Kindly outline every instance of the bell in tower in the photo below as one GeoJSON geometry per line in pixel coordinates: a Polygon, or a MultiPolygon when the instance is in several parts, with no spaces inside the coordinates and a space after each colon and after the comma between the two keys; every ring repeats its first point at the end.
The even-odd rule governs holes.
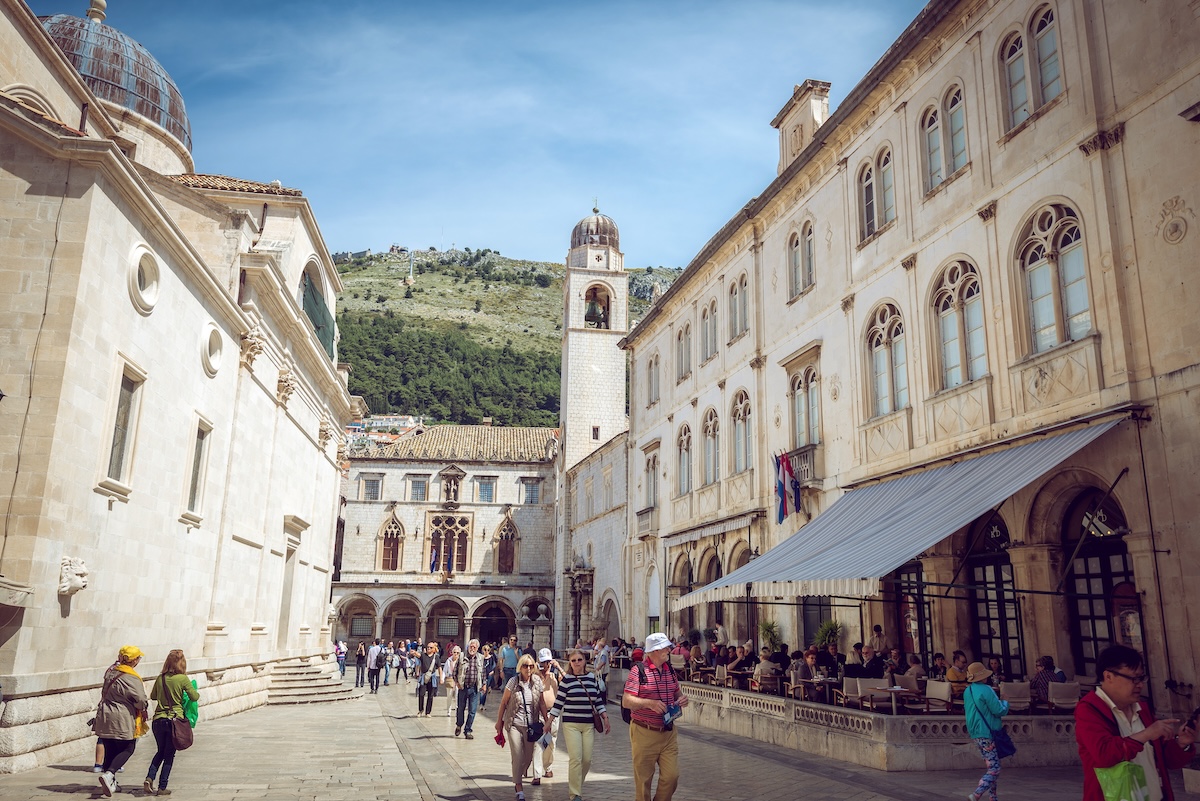
{"type": "Polygon", "coordinates": [[[601,291],[594,287],[588,290],[584,318],[586,327],[596,329],[608,329],[608,316],[606,308],[607,304],[602,304],[599,296],[601,291]]]}

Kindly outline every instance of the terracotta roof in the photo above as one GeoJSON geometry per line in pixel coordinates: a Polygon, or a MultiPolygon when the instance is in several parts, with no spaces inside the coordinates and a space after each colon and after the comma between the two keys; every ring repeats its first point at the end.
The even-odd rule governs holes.
{"type": "Polygon", "coordinates": [[[522,462],[549,462],[556,457],[558,449],[557,429],[537,427],[505,427],[474,425],[445,425],[428,428],[422,433],[385,444],[365,443],[349,452],[351,458],[398,459],[427,461],[522,462]]]}
{"type": "Polygon", "coordinates": [[[10,104],[26,116],[48,123],[60,131],[69,134],[79,137],[86,137],[86,134],[60,120],[55,119],[27,101],[22,97],[4,92],[0,92],[0,96],[6,104],[10,104]]]}
{"type": "Polygon", "coordinates": [[[202,189],[245,192],[300,197],[303,193],[297,189],[284,187],[276,183],[263,183],[224,176],[193,173],[169,176],[174,181],[193,188],[202,189]]]}

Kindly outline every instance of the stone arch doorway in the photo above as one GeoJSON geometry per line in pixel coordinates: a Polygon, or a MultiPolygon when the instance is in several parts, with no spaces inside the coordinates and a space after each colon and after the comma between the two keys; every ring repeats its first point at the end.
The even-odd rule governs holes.
{"type": "Polygon", "coordinates": [[[1023,657],[1020,603],[1015,589],[1013,569],[1008,552],[1010,538],[1007,525],[1001,516],[989,513],[971,525],[968,542],[976,544],[967,561],[973,627],[971,640],[975,658],[985,662],[992,656],[999,658],[1007,676],[1021,676],[1026,672],[1023,657]]]}
{"type": "Polygon", "coordinates": [[[620,618],[619,611],[614,600],[610,597],[604,601],[601,612],[600,617],[602,629],[598,633],[607,642],[611,642],[612,639],[621,637],[620,618]]]}
{"type": "Polygon", "coordinates": [[[1136,649],[1146,657],[1142,635],[1141,607],[1136,587],[1132,560],[1123,537],[1129,532],[1124,511],[1115,499],[1096,488],[1085,488],[1073,499],[1062,520],[1062,541],[1065,561],[1070,560],[1065,586],[1075,675],[1095,676],[1096,656],[1111,644],[1122,644],[1136,649]]]}
{"type": "MultiPolygon", "coordinates": [[[[723,577],[723,571],[720,556],[714,549],[710,549],[702,558],[698,586],[703,587],[723,577]]],[[[702,630],[712,628],[719,622],[724,623],[724,604],[719,602],[705,604],[703,612],[703,619],[698,621],[702,630]]],[[[704,643],[700,643],[703,648],[704,643]]]]}
{"type": "MultiPolygon", "coordinates": [[[[751,599],[744,602],[733,604],[732,625],[727,621],[726,625],[730,630],[731,644],[743,644],[748,641],[756,639],[754,630],[757,625],[757,604],[751,599]]],[[[732,560],[733,570],[739,569],[748,564],[751,559],[751,550],[744,546],[732,560]]]]}
{"type": "Polygon", "coordinates": [[[388,607],[384,615],[383,639],[389,640],[417,639],[420,635],[420,622],[421,616],[419,607],[413,599],[405,598],[393,601],[388,607]]]}
{"type": "Polygon", "coordinates": [[[363,596],[354,596],[340,603],[338,618],[338,630],[334,638],[346,641],[352,655],[360,641],[370,644],[376,634],[377,607],[373,599],[363,596]]]}
{"type": "Polygon", "coordinates": [[[500,601],[492,601],[487,603],[475,612],[472,629],[472,636],[482,643],[490,643],[494,644],[506,641],[508,635],[516,632],[516,620],[514,611],[506,604],[500,601]]]}

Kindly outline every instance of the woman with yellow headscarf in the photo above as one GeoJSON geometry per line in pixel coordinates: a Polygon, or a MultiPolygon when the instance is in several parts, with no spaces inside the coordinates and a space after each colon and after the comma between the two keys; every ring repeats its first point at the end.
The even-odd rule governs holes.
{"type": "Polygon", "coordinates": [[[104,748],[104,761],[99,779],[104,795],[111,797],[117,788],[115,773],[122,768],[135,751],[136,739],[147,731],[145,721],[148,702],[142,679],[135,669],[144,654],[137,646],[127,645],[121,648],[117,662],[106,671],[93,729],[104,748]]]}

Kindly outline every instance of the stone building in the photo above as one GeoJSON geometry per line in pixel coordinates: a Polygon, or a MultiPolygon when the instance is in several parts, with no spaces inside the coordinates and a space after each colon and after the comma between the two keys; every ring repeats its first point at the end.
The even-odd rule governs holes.
{"type": "Polygon", "coordinates": [[[58,15],[39,21],[20,0],[0,0],[0,392],[0,521],[0,686],[0,771],[15,771],[73,756],[94,742],[85,721],[93,715],[102,675],[122,645],[133,642],[147,653],[139,671],[154,676],[170,648],[182,648],[203,691],[203,715],[220,716],[265,703],[273,666],[281,660],[329,655],[328,599],[338,490],[337,435],[349,416],[349,395],[337,368],[333,300],[341,286],[311,209],[301,192],[272,184],[195,173],[184,101],[162,66],[134,40],[103,23],[105,3],[93,0],[87,19],[58,15]]]}
{"type": "Polygon", "coordinates": [[[350,450],[337,550],[339,565],[333,583],[334,637],[348,641],[415,638],[495,641],[515,631],[523,645],[532,639],[539,646],[549,645],[554,614],[555,552],[555,475],[559,446],[556,429],[544,428],[438,425],[384,446],[367,443],[350,450]]]}
{"type": "Polygon", "coordinates": [[[832,114],[825,82],[805,81],[773,120],[781,141],[778,176],[715,234],[623,343],[631,355],[630,496],[633,607],[623,611],[630,634],[644,637],[670,602],[671,630],[724,619],[738,637],[752,633],[755,619],[776,620],[789,644],[808,640],[821,620],[836,616],[844,623],[843,648],[876,623],[909,652],[965,650],[972,658],[999,656],[1010,675],[1028,675],[1038,654],[1052,654],[1069,674],[1094,675],[1095,654],[1114,641],[1145,651],[1156,706],[1181,712],[1198,670],[1186,579],[1200,568],[1196,502],[1186,483],[1200,457],[1196,430],[1198,355],[1191,324],[1200,157],[1200,18],[1189,4],[1158,0],[1135,4],[1106,0],[932,0],[832,114]],[[773,455],[790,453],[802,508],[776,523],[773,455]]]}

